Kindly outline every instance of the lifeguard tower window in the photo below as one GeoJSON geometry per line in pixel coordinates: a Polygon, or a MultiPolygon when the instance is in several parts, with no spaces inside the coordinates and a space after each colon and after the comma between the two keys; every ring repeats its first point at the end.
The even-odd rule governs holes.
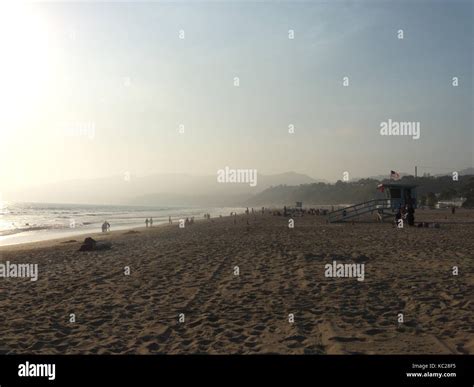
{"type": "Polygon", "coordinates": [[[401,189],[397,188],[391,188],[390,191],[390,195],[392,199],[401,199],[401,189]]]}

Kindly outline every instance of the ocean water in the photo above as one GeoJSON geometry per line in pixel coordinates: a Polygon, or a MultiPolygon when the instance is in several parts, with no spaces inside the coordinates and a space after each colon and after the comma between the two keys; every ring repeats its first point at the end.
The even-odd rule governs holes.
{"type": "Polygon", "coordinates": [[[212,217],[223,215],[229,215],[231,211],[243,212],[243,208],[207,208],[185,207],[154,207],[116,206],[73,204],[18,203],[0,203],[0,246],[47,240],[96,232],[101,232],[101,225],[106,220],[111,224],[111,231],[135,228],[145,226],[145,219],[152,217],[154,226],[168,222],[169,215],[175,223],[178,219],[194,216],[196,220],[203,219],[204,213],[210,213],[212,217]]]}

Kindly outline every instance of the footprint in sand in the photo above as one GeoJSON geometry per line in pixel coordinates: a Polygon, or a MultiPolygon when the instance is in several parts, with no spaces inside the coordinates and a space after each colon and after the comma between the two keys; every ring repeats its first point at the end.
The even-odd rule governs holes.
{"type": "Polygon", "coordinates": [[[250,348],[255,348],[257,346],[257,342],[249,341],[248,341],[244,343],[244,346],[250,348]]]}
{"type": "Polygon", "coordinates": [[[365,331],[364,332],[364,333],[372,336],[373,335],[375,335],[380,334],[385,332],[384,330],[376,328],[372,328],[374,329],[369,329],[365,331]]]}
{"type": "Polygon", "coordinates": [[[259,325],[257,325],[253,327],[253,330],[260,332],[264,331],[266,328],[266,326],[261,324],[259,325]]]}
{"type": "Polygon", "coordinates": [[[301,335],[294,335],[289,337],[288,337],[283,340],[284,341],[295,341],[299,343],[303,342],[303,341],[307,338],[301,335]]]}
{"type": "Polygon", "coordinates": [[[362,341],[366,341],[366,338],[360,337],[347,337],[339,336],[335,336],[328,339],[331,340],[338,342],[349,342],[362,341]]]}

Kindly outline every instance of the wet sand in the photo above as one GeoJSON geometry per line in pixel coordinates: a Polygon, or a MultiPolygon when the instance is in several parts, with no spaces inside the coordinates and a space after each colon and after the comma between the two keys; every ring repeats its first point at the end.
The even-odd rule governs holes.
{"type": "Polygon", "coordinates": [[[460,210],[454,216],[447,210],[418,210],[416,221],[439,221],[440,228],[394,228],[390,223],[358,222],[343,224],[327,224],[324,216],[295,217],[295,229],[288,228],[288,218],[269,215],[238,215],[236,225],[233,218],[226,217],[200,221],[181,229],[176,225],[92,235],[95,239],[112,241],[113,249],[105,251],[78,252],[83,237],[0,248],[0,262],[39,264],[39,278],[35,283],[25,278],[0,278],[0,322],[2,329],[0,353],[19,354],[185,354],[196,353],[229,354],[277,353],[286,354],[381,354],[474,353],[474,211],[460,210]],[[325,266],[335,260],[339,263],[365,263],[365,281],[354,278],[325,278],[325,266]],[[459,267],[459,275],[453,275],[453,266],[459,267]],[[76,322],[70,322],[70,313],[75,313],[76,322]],[[130,275],[125,275],[125,266],[130,267],[130,275]]]}

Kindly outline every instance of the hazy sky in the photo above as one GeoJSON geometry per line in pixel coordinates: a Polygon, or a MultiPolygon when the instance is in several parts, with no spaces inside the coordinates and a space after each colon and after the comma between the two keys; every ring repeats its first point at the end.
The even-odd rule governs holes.
{"type": "Polygon", "coordinates": [[[447,171],[473,165],[473,3],[452,1],[370,2],[295,2],[232,2],[153,3],[35,3],[22,6],[0,5],[1,78],[0,97],[0,191],[32,184],[131,173],[141,175],[164,172],[215,174],[220,167],[255,168],[262,173],[277,173],[291,170],[330,180],[341,179],[344,170],[354,177],[388,173],[390,169],[413,172],[414,164],[436,168],[425,172],[447,171]],[[388,120],[421,122],[421,138],[380,136],[380,122],[388,120]],[[452,87],[452,77],[459,77],[459,87],[452,87]],[[349,76],[349,87],[343,87],[343,76],[349,76]],[[288,134],[289,124],[295,125],[295,134],[288,134]],[[240,87],[234,86],[234,77],[239,77],[240,87]],[[294,30],[294,39],[289,39],[289,29],[294,30]],[[178,132],[179,125],[184,125],[184,135],[178,132]],[[396,37],[401,28],[405,39],[396,37]]]}

